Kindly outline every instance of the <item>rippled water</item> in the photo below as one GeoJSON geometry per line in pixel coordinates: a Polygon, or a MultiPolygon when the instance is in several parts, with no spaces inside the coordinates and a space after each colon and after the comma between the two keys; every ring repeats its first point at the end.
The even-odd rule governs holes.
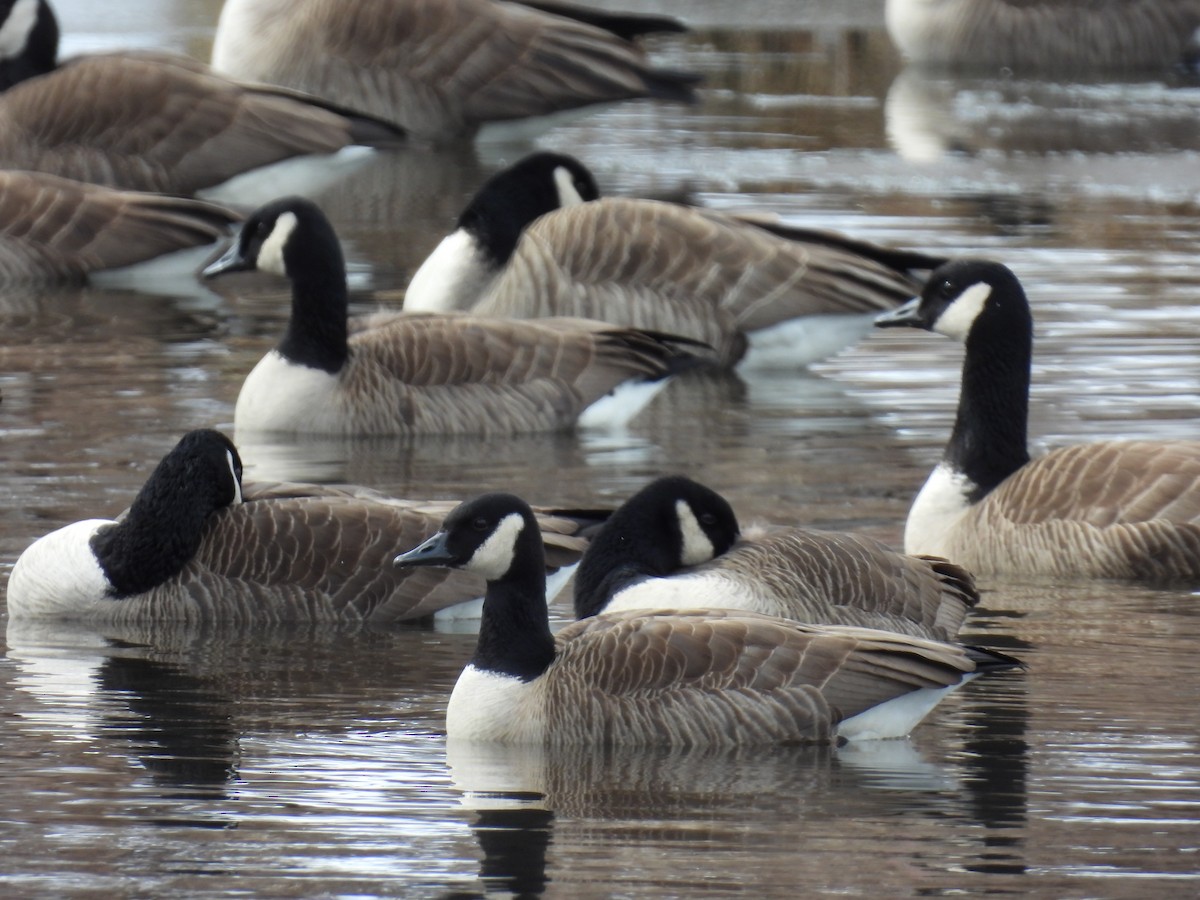
{"type": "MultiPolygon", "coordinates": [[[[114,642],[93,634],[10,628],[0,670],[0,894],[68,896],[476,896],[486,893],[580,897],[1023,895],[1066,898],[1194,896],[1200,890],[1199,619],[1193,594],[1111,584],[988,583],[970,637],[1021,655],[1029,671],[974,682],[906,741],[865,748],[682,753],[446,751],[443,706],[474,637],[419,628],[384,634],[162,634],[114,642]]],[[[694,33],[655,45],[664,63],[704,71],[710,88],[696,110],[629,104],[583,118],[538,141],[585,157],[609,193],[678,194],[721,208],[757,207],[882,242],[1003,258],[1025,280],[1038,318],[1031,434],[1047,445],[1115,436],[1194,437],[1198,395],[1198,88],[1171,80],[1070,85],[938,79],[903,71],[882,30],[881,2],[676,0],[655,5],[691,19],[694,33]]],[[[244,448],[253,475],[359,482],[400,495],[458,497],[501,484],[546,504],[614,502],[658,472],[687,471],[725,491],[743,517],[861,530],[897,543],[909,500],[940,453],[953,413],[961,349],[931,334],[887,331],[810,372],[698,378],[672,385],[627,433],[474,441],[319,441],[244,448]]],[[[281,331],[287,295],[272,280],[248,275],[206,289],[186,283],[169,293],[87,290],[0,295],[0,574],[34,537],[73,519],[118,512],[183,430],[230,423],[239,380],[281,331]]],[[[481,178],[528,146],[484,146],[454,154],[407,153],[368,160],[335,187],[313,188],[347,240],[361,310],[377,303],[368,290],[400,288],[481,178]]],[[[75,0],[58,3],[70,51],[139,44],[205,53],[218,3],[162,0],[103,11],[75,0]]]]}

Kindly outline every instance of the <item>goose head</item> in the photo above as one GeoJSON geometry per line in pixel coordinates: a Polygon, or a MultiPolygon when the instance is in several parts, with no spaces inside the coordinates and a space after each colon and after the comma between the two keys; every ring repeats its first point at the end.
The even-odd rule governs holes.
{"type": "Polygon", "coordinates": [[[998,262],[978,259],[958,259],[945,264],[933,271],[920,295],[898,308],[876,317],[876,327],[914,327],[938,333],[965,344],[973,334],[995,334],[1006,330],[1028,335],[1032,328],[1028,303],[1020,283],[1011,270],[998,262]]]}
{"type": "Polygon", "coordinates": [[[0,91],[27,79],[52,71],[56,66],[59,37],[58,24],[51,8],[44,0],[0,0],[0,91]]]}
{"type": "Polygon", "coordinates": [[[336,234],[326,216],[314,202],[300,197],[286,197],[262,206],[247,218],[232,244],[225,253],[202,270],[202,275],[207,279],[226,272],[257,270],[287,277],[295,281],[299,276],[311,277],[314,272],[336,273],[336,278],[344,283],[344,260],[336,234]]]}

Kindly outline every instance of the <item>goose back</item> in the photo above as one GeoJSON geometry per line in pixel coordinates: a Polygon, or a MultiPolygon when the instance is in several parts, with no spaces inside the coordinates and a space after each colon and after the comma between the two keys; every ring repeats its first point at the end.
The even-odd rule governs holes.
{"type": "Polygon", "coordinates": [[[602,28],[521,5],[490,0],[396,0],[384,3],[356,0],[227,0],[220,15],[212,56],[214,68],[239,79],[289,86],[395,122],[415,135],[437,140],[472,135],[482,123],[538,116],[597,103],[650,96],[690,101],[694,78],[652,68],[639,48],[602,28]]]}

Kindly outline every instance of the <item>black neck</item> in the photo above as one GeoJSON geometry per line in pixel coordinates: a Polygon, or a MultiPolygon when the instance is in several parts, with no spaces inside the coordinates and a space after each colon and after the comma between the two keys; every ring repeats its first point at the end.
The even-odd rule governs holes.
{"type": "Polygon", "coordinates": [[[514,252],[525,228],[537,218],[559,207],[558,193],[551,187],[545,186],[538,188],[531,186],[525,191],[497,188],[486,184],[476,195],[459,217],[458,227],[469,232],[480,245],[489,262],[497,268],[505,266],[514,252]]]}
{"type": "Polygon", "coordinates": [[[348,300],[344,262],[335,237],[331,235],[331,241],[320,254],[297,254],[299,260],[289,260],[288,273],[292,280],[292,311],[287,329],[278,347],[279,352],[293,362],[334,374],[340,371],[349,357],[347,316],[348,300]]]}
{"type": "Polygon", "coordinates": [[[600,614],[611,597],[632,582],[648,577],[665,577],[678,570],[680,550],[666,547],[670,531],[661,532],[648,540],[638,540],[635,531],[627,527],[621,515],[620,509],[591,541],[575,574],[574,612],[577,620],[600,614]]]}
{"type": "Polygon", "coordinates": [[[537,544],[537,552],[518,553],[515,563],[503,579],[488,582],[483,608],[478,643],[470,664],[479,669],[517,677],[527,682],[541,675],[555,658],[555,645],[548,621],[544,561],[540,538],[535,527],[531,533],[537,544]]]}
{"type": "Polygon", "coordinates": [[[977,502],[1028,461],[1027,427],[1032,345],[1032,323],[1026,306],[1022,310],[1005,309],[1010,321],[973,328],[967,338],[961,389],[955,424],[944,455],[945,462],[968,477],[974,486],[968,498],[972,503],[977,502]]]}
{"type": "Polygon", "coordinates": [[[103,527],[91,538],[91,547],[112,586],[111,595],[118,599],[146,592],[177,575],[198,550],[207,520],[213,508],[198,497],[194,503],[181,503],[155,491],[149,482],[135,500],[125,518],[115,524],[103,527]]]}
{"type": "Polygon", "coordinates": [[[28,37],[25,49],[19,56],[7,59],[0,59],[0,91],[5,90],[25,80],[53,71],[56,67],[59,33],[56,20],[48,4],[40,2],[37,20],[28,37]]]}

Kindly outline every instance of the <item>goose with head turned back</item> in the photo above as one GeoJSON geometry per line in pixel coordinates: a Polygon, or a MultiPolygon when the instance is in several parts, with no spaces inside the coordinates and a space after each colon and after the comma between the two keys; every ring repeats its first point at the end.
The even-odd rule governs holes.
{"type": "Polygon", "coordinates": [[[966,343],[957,415],[943,458],[915,499],[905,529],[905,551],[948,556],[979,575],[994,574],[1194,581],[1200,577],[1200,441],[1106,441],[1058,449],[1036,460],[1029,457],[1026,440],[1032,345],[1032,319],[1026,295],[1015,275],[1003,265],[987,260],[961,259],[935,270],[920,297],[876,321],[880,327],[911,326],[937,332],[966,343]]]}
{"type": "Polygon", "coordinates": [[[944,261],[938,257],[890,249],[827,232],[784,226],[764,218],[741,217],[672,203],[626,198],[601,199],[592,174],[576,159],[560,154],[536,153],[490,178],[471,201],[454,228],[415,274],[405,295],[406,310],[470,309],[477,314],[498,317],[578,316],[687,336],[713,346],[718,364],[732,367],[750,350],[748,364],[800,366],[838,351],[870,330],[871,316],[908,298],[920,283],[913,272],[930,270],[944,261]]]}
{"type": "Polygon", "coordinates": [[[239,429],[334,434],[511,434],[624,422],[648,401],[671,372],[690,363],[691,358],[672,337],[575,319],[510,322],[456,314],[438,315],[380,314],[361,323],[350,333],[345,267],[338,240],[328,220],[314,203],[300,198],[284,198],[251,214],[228,252],[203,270],[207,278],[226,271],[256,268],[289,277],[292,284],[292,314],[283,340],[247,376],[235,405],[235,425],[239,429]]]}
{"type": "Polygon", "coordinates": [[[146,193],[115,190],[38,173],[0,170],[0,285],[84,280],[88,273],[133,265],[168,253],[218,242],[240,218],[236,213],[211,203],[146,193]]]}
{"type": "Polygon", "coordinates": [[[332,153],[351,144],[393,145],[405,137],[400,128],[359,115],[336,110],[327,103],[286,90],[239,84],[210,72],[207,67],[185,57],[143,52],[85,55],[57,63],[58,26],[47,0],[0,0],[0,167],[38,171],[117,188],[187,195],[223,182],[241,173],[299,155],[332,153]]]}
{"type": "Polygon", "coordinates": [[[1200,27],[1200,0],[887,0],[885,16],[889,35],[908,60],[927,66],[1011,69],[1019,75],[1032,72],[1090,72],[1108,70],[1164,69],[1182,62],[1196,50],[1197,32],[1200,27]]]}
{"type": "Polygon", "coordinates": [[[449,566],[475,572],[488,580],[476,652],[455,685],[447,709],[447,739],[504,743],[722,745],[898,737],[907,734],[948,692],[983,672],[1018,665],[1000,654],[870,629],[804,625],[795,621],[731,610],[637,611],[596,616],[571,624],[554,636],[548,624],[537,524],[525,502],[509,494],[488,494],[460,505],[446,519],[441,532],[394,560],[400,566],[449,566]]]}
{"type": "MultiPolygon", "coordinates": [[[[527,119],[596,104],[645,97],[691,102],[696,76],[654,68],[636,45],[610,30],[604,14],[582,12],[572,19],[569,4],[556,4],[559,14],[500,0],[226,0],[217,27],[212,54],[213,68],[238,79],[289,86],[397,123],[415,136],[439,141],[473,136],[483,124],[527,119]]],[[[660,17],[614,17],[610,27],[625,34],[678,28],[678,24],[660,17]]]]}
{"type": "Polygon", "coordinates": [[[733,509],[720,494],[684,476],[670,476],[655,480],[628,499],[595,534],[575,575],[575,614],[579,619],[605,612],[636,609],[710,607],[743,609],[815,624],[849,625],[882,629],[941,641],[953,640],[968,612],[980,599],[969,572],[940,558],[905,556],[864,535],[781,528],[743,536],[733,509]]]}
{"type": "MultiPolygon", "coordinates": [[[[128,511],[116,520],[92,519],[70,524],[35,541],[18,559],[7,584],[7,610],[11,619],[47,618],[113,624],[206,623],[216,626],[316,622],[379,626],[424,616],[483,595],[483,580],[465,573],[399,571],[388,565],[396,540],[419,541],[433,534],[453,503],[395,500],[365,489],[291,484],[242,485],[242,465],[235,446],[220,432],[201,430],[186,434],[150,475],[128,511]]],[[[550,573],[559,587],[577,562],[587,536],[603,514],[539,511],[550,573]]]]}

